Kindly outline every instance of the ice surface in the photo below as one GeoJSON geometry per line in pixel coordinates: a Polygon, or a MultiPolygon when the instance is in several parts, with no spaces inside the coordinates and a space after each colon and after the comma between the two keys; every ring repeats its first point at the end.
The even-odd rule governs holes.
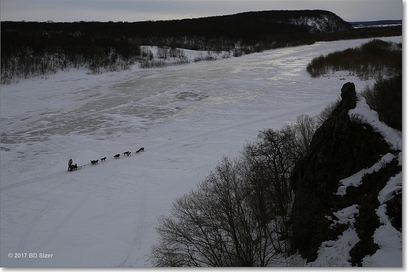
{"type": "MultiPolygon", "coordinates": [[[[236,58],[155,69],[140,69],[136,67],[129,71],[89,76],[84,70],[73,70],[42,78],[27,79],[15,84],[1,86],[1,243],[1,266],[12,267],[150,267],[149,251],[158,238],[155,229],[158,215],[167,215],[174,199],[188,192],[212,170],[223,155],[231,157],[238,155],[246,141],[254,140],[261,129],[278,128],[302,114],[316,115],[339,96],[342,85],[348,81],[354,81],[358,90],[363,90],[367,83],[345,72],[314,79],[305,72],[307,63],[321,54],[358,46],[368,40],[321,42],[308,46],[278,49],[236,58]],[[15,258],[13,253],[51,253],[53,258],[15,258]],[[71,158],[79,165],[88,164],[79,171],[67,172],[67,161],[71,158]],[[89,160],[107,156],[106,161],[94,166],[89,166],[89,160]],[[132,156],[113,159],[113,155],[130,150],[132,156]],[[134,151],[143,146],[147,151],[136,155],[134,151]]],[[[355,242],[355,233],[351,230],[340,239],[351,243],[339,247],[343,252],[355,242]]],[[[401,42],[402,37],[385,39],[401,42]]]]}

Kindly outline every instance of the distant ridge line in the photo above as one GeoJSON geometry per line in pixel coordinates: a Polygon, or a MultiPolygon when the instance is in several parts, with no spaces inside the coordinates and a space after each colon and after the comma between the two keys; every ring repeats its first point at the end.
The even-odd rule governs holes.
{"type": "Polygon", "coordinates": [[[363,27],[384,26],[398,26],[402,25],[402,20],[378,20],[374,21],[358,21],[348,22],[354,27],[358,26],[359,27],[363,27]]]}

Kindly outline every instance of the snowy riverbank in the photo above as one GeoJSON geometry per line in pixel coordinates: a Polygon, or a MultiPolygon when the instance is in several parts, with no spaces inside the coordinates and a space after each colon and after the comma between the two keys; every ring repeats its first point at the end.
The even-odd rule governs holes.
{"type": "MultiPolygon", "coordinates": [[[[236,156],[246,142],[254,140],[260,130],[267,128],[278,128],[302,114],[316,115],[339,96],[342,85],[349,81],[355,82],[357,92],[373,81],[364,82],[344,72],[320,78],[311,78],[306,71],[306,65],[318,55],[361,45],[370,39],[321,42],[311,45],[280,49],[233,58],[153,69],[134,68],[124,72],[88,75],[85,70],[73,70],[52,75],[46,79],[38,78],[23,80],[16,84],[1,86],[1,228],[1,267],[149,267],[150,248],[156,241],[157,216],[167,215],[173,199],[188,192],[212,170],[223,155],[230,157],[236,156]],[[71,158],[79,165],[87,165],[79,171],[67,173],[67,161],[71,158]],[[26,258],[14,253],[53,254],[51,258],[26,258]],[[133,156],[113,159],[113,155],[129,150],[133,156]],[[107,156],[106,161],[93,166],[87,164],[92,160],[107,156]],[[137,155],[133,153],[143,145],[145,152],[137,155]]],[[[402,36],[383,39],[401,42],[402,36]]]]}

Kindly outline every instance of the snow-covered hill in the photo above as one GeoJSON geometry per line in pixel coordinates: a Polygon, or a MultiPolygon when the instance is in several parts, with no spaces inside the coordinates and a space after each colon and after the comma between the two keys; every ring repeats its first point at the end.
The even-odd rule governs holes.
{"type": "Polygon", "coordinates": [[[331,33],[339,31],[346,31],[352,28],[347,24],[340,18],[334,14],[327,13],[329,14],[322,13],[322,14],[311,16],[302,16],[298,18],[293,18],[287,21],[290,24],[306,27],[310,33],[331,33]]]}
{"type": "MultiPolygon", "coordinates": [[[[278,128],[302,114],[316,115],[338,97],[341,86],[347,81],[355,82],[357,90],[363,90],[367,83],[345,73],[339,73],[316,79],[310,78],[305,69],[308,62],[319,55],[360,45],[368,40],[349,40],[280,49],[217,61],[194,63],[157,69],[134,69],[124,72],[89,75],[83,70],[73,70],[42,78],[22,80],[16,84],[2,86],[1,97],[1,243],[1,267],[151,267],[149,259],[151,247],[156,241],[157,216],[168,215],[173,199],[188,192],[212,170],[223,155],[230,157],[236,156],[247,140],[255,139],[259,130],[266,128],[278,128]],[[67,161],[71,158],[84,168],[78,171],[67,173],[67,161]],[[113,155],[130,150],[132,156],[113,159],[113,155]],[[92,166],[89,161],[107,156],[106,161],[92,166]],[[142,145],[146,152],[134,154],[142,145]]],[[[384,216],[384,228],[378,230],[376,238],[391,237],[393,250],[400,242],[400,236],[394,232],[388,235],[390,229],[384,216]]],[[[384,241],[384,250],[366,261],[366,265],[383,265],[377,261],[396,251],[388,250],[384,241]]],[[[336,251],[341,261],[332,265],[347,263],[346,251],[336,251]]],[[[346,216],[353,213],[352,207],[346,211],[338,211],[346,216]]],[[[319,256],[327,256],[329,252],[323,249],[319,256]]],[[[385,39],[401,42],[401,37],[385,39]]],[[[385,196],[392,189],[388,187],[384,189],[385,196]]],[[[344,239],[340,239],[332,245],[339,245],[344,239]]],[[[326,264],[322,258],[316,265],[326,264]]]]}

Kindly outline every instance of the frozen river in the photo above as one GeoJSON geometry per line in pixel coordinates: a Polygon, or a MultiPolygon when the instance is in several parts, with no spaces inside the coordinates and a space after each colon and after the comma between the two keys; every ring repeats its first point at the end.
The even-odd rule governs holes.
{"type": "MultiPolygon", "coordinates": [[[[213,169],[222,156],[236,157],[246,142],[255,139],[259,131],[266,128],[278,128],[302,114],[315,115],[322,111],[328,103],[338,98],[343,84],[351,80],[360,92],[369,83],[342,72],[316,79],[311,78],[306,72],[306,65],[318,55],[361,45],[368,40],[321,42],[313,45],[273,50],[236,58],[155,69],[135,69],[123,72],[88,76],[84,70],[58,73],[45,79],[39,78],[23,80],[16,84],[1,85],[1,266],[16,267],[133,267],[150,266],[148,255],[157,237],[154,228],[157,224],[157,216],[167,215],[174,199],[192,189],[213,169]],[[87,166],[77,172],[67,173],[67,161],[71,158],[81,166],[106,155],[107,161],[95,166],[87,166]],[[8,258],[9,253],[41,253],[54,254],[50,259],[8,258]],[[113,155],[129,150],[133,153],[142,145],[147,149],[144,153],[114,160],[113,155]]],[[[402,37],[384,38],[401,43],[402,37]]]]}

